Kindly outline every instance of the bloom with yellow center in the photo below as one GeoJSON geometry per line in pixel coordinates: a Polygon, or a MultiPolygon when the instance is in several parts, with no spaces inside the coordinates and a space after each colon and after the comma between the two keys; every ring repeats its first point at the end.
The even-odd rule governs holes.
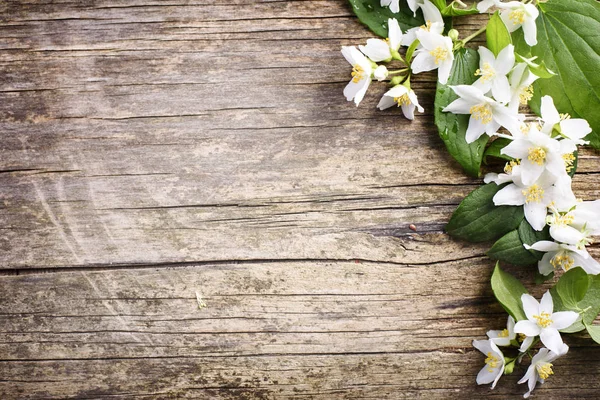
{"type": "Polygon", "coordinates": [[[448,80],[454,59],[453,44],[450,38],[434,32],[421,29],[414,32],[422,47],[415,52],[415,56],[411,64],[412,73],[417,74],[421,72],[438,69],[438,79],[441,84],[446,84],[448,80]]]}
{"type": "Polygon", "coordinates": [[[489,339],[499,346],[510,346],[512,341],[516,339],[516,334],[514,331],[515,321],[513,317],[509,315],[507,322],[506,328],[502,330],[491,330],[486,333],[489,339]]]}
{"type": "Polygon", "coordinates": [[[539,335],[542,342],[547,348],[558,354],[560,353],[563,348],[564,344],[560,335],[559,330],[569,328],[577,319],[579,314],[572,311],[566,311],[553,313],[553,307],[552,296],[548,290],[539,302],[529,294],[522,294],[521,299],[527,320],[522,320],[517,322],[514,329],[516,333],[522,333],[530,337],[534,337],[539,335]]]}
{"type": "Polygon", "coordinates": [[[553,373],[553,366],[552,362],[564,354],[568,351],[568,346],[564,345],[560,352],[556,353],[546,348],[541,348],[533,358],[531,364],[522,379],[517,382],[520,384],[527,382],[528,384],[528,392],[524,394],[524,398],[528,398],[533,390],[534,390],[537,382],[544,383],[545,379],[548,379],[553,373]]]}
{"type": "Polygon", "coordinates": [[[401,107],[403,113],[406,118],[410,120],[414,120],[414,113],[416,108],[421,114],[425,111],[420,105],[414,91],[403,85],[397,85],[384,94],[377,107],[381,110],[396,106],[401,107]]]}
{"type": "Polygon", "coordinates": [[[578,118],[566,118],[564,114],[559,114],[554,104],[552,97],[548,96],[543,96],[541,100],[541,105],[540,109],[543,122],[542,131],[549,135],[556,131],[560,133],[561,136],[573,141],[575,144],[579,145],[588,144],[589,142],[583,139],[593,131],[586,120],[578,118]]]}
{"type": "Polygon", "coordinates": [[[572,245],[548,241],[540,241],[529,246],[525,244],[525,249],[530,249],[546,253],[538,263],[538,269],[541,275],[546,276],[557,270],[567,271],[572,268],[577,267],[581,267],[586,273],[595,275],[600,273],[600,264],[589,254],[585,248],[579,249],[576,245],[572,245]]]}
{"type": "Polygon", "coordinates": [[[491,92],[495,100],[500,103],[505,104],[511,101],[511,90],[509,80],[507,76],[509,72],[513,69],[515,62],[514,45],[508,45],[499,53],[497,57],[488,49],[482,46],[478,50],[480,61],[479,68],[474,74],[480,77],[473,85],[481,89],[483,93],[491,92]]]}
{"type": "Polygon", "coordinates": [[[344,46],[342,49],[342,54],[352,66],[351,79],[347,86],[344,89],[344,94],[348,101],[354,100],[354,101],[357,106],[363,99],[370,84],[373,71],[372,63],[355,47],[344,46]]]}
{"type": "Polygon", "coordinates": [[[507,28],[509,32],[513,32],[522,27],[526,43],[530,46],[535,46],[537,43],[537,30],[535,21],[539,15],[539,11],[534,4],[526,4],[516,1],[511,1],[507,3],[498,2],[497,4],[501,9],[500,16],[507,28]]]}
{"type": "Polygon", "coordinates": [[[473,340],[473,346],[483,353],[486,357],[484,367],[482,368],[477,376],[477,385],[493,383],[491,387],[493,390],[504,371],[505,360],[501,351],[495,343],[491,340],[473,340]]]}

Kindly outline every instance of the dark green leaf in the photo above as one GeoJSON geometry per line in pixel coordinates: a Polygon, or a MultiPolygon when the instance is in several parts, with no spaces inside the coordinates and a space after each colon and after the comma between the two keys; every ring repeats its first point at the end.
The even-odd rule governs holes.
{"type": "Polygon", "coordinates": [[[497,263],[491,279],[491,283],[492,289],[496,298],[506,311],[517,321],[527,319],[523,311],[521,298],[522,294],[528,293],[524,286],[516,278],[500,269],[499,264],[497,263]]]}
{"type": "Polygon", "coordinates": [[[400,27],[403,32],[413,27],[420,26],[424,24],[421,12],[417,12],[417,17],[414,17],[412,12],[408,6],[405,0],[400,0],[400,13],[392,13],[388,7],[382,7],[379,0],[349,0],[354,12],[362,23],[366,25],[376,34],[382,37],[388,37],[388,29],[387,22],[389,18],[395,18],[398,22],[400,27]]]}
{"type": "Polygon", "coordinates": [[[487,253],[487,254],[491,259],[506,262],[515,265],[523,265],[521,266],[531,265],[537,263],[538,259],[527,250],[524,247],[517,230],[513,230],[505,235],[497,241],[487,253]]]}
{"type": "Polygon", "coordinates": [[[554,278],[554,272],[552,272],[548,275],[543,275],[538,272],[536,272],[535,278],[535,282],[538,286],[539,285],[554,278]]]}
{"type": "Polygon", "coordinates": [[[524,218],[523,207],[507,206],[495,206],[493,202],[493,197],[503,186],[498,186],[494,183],[490,183],[479,188],[469,194],[461,203],[452,216],[446,228],[447,233],[453,237],[472,242],[479,242],[497,239],[512,230],[516,229],[524,218]]]}
{"type": "Polygon", "coordinates": [[[492,16],[489,21],[486,28],[486,32],[487,46],[492,53],[496,56],[508,45],[512,43],[512,39],[510,34],[504,23],[500,17],[499,13],[497,10],[492,16]]]}
{"type": "MultiPolygon", "coordinates": [[[[600,2],[593,0],[550,0],[539,4],[540,14],[536,21],[537,25],[538,45],[531,49],[531,55],[539,57],[535,62],[543,61],[548,68],[558,74],[550,79],[537,80],[534,84],[534,96],[530,103],[531,108],[539,115],[541,99],[544,95],[551,95],[559,112],[568,113],[575,118],[585,118],[594,130],[587,138],[595,148],[600,148],[600,72],[600,41],[598,37],[600,30],[600,2]]],[[[522,28],[514,32],[513,37],[518,53],[527,54],[529,48],[524,41],[522,28]]]]}
{"type": "Polygon", "coordinates": [[[600,344],[600,325],[585,324],[588,333],[595,342],[600,344]]]}
{"type": "MultiPolygon", "coordinates": [[[[539,241],[547,240],[551,240],[548,225],[543,230],[539,231],[534,230],[528,222],[524,219],[519,226],[518,231],[520,240],[524,244],[531,245],[539,241]]],[[[538,261],[542,259],[544,253],[531,249],[527,250],[529,253],[533,255],[536,259],[538,261]]]]}
{"type": "Polygon", "coordinates": [[[488,146],[484,153],[484,163],[488,164],[488,157],[492,157],[501,159],[507,161],[513,160],[512,157],[502,154],[501,153],[501,149],[507,146],[511,141],[511,140],[503,138],[497,138],[488,146]]]}
{"type": "Polygon", "coordinates": [[[557,292],[561,299],[564,306],[570,309],[576,310],[579,302],[583,300],[586,294],[590,284],[590,281],[586,272],[581,267],[577,267],[571,269],[561,276],[556,286],[557,292]]]}
{"type": "Polygon", "coordinates": [[[483,135],[473,143],[467,144],[465,136],[471,115],[462,115],[442,112],[445,107],[458,98],[454,91],[448,86],[461,84],[470,85],[476,80],[475,72],[479,65],[479,56],[475,50],[462,48],[455,53],[455,58],[450,76],[446,86],[438,82],[434,106],[434,115],[439,134],[453,158],[457,160],[467,173],[472,176],[478,177],[480,173],[480,168],[486,144],[489,139],[487,135],[483,135]]]}

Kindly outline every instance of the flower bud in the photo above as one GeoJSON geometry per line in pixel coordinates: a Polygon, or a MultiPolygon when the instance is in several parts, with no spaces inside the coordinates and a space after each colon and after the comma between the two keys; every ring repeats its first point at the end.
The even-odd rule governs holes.
{"type": "Polygon", "coordinates": [[[459,32],[455,29],[451,29],[448,33],[448,37],[449,37],[454,41],[456,41],[457,40],[459,36],[459,32]]]}

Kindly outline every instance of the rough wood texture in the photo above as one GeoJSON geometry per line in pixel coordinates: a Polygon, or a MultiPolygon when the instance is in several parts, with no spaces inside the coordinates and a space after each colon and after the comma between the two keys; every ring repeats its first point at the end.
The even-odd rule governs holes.
{"type": "MultiPolygon", "coordinates": [[[[341,45],[361,43],[372,35],[353,17],[345,1],[251,1],[96,1],[51,2],[4,1],[0,6],[0,230],[0,398],[299,398],[455,398],[499,397],[524,393],[517,375],[505,378],[494,392],[473,382],[484,358],[469,345],[491,328],[500,328],[506,318],[488,289],[492,263],[484,255],[490,244],[473,245],[450,240],[442,230],[455,206],[481,182],[467,178],[445,152],[432,124],[433,74],[423,74],[414,79],[427,112],[408,124],[396,110],[381,112],[374,109],[385,85],[375,85],[359,109],[341,96],[350,70],[338,51],[341,45]],[[194,292],[204,295],[208,307],[198,310],[194,292]]],[[[599,389],[600,350],[584,338],[569,338],[573,351],[556,363],[556,374],[537,392],[540,398],[596,397],[599,389]]],[[[583,199],[600,199],[599,154],[584,150],[573,186],[583,199]]],[[[457,27],[465,33],[479,26],[477,16],[457,27]]],[[[527,282],[532,283],[532,271],[512,269],[527,282]]]]}

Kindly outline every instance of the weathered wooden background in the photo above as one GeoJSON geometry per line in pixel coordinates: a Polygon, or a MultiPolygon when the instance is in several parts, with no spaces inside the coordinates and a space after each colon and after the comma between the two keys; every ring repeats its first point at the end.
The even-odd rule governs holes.
{"type": "MultiPolygon", "coordinates": [[[[475,386],[475,375],[483,364],[483,356],[471,347],[471,340],[484,338],[487,329],[502,327],[506,316],[490,295],[489,280],[493,263],[484,256],[489,244],[475,245],[449,240],[442,228],[461,199],[481,182],[466,177],[446,153],[432,123],[433,74],[422,74],[414,79],[427,112],[408,124],[396,109],[379,113],[374,107],[386,86],[376,83],[359,109],[346,102],[341,93],[351,70],[339,53],[340,45],[357,44],[372,36],[354,17],[344,0],[275,1],[98,0],[80,1],[4,0],[0,5],[0,288],[0,398],[189,398],[218,399],[466,398],[520,396],[527,388],[515,384],[523,371],[502,380],[495,391],[475,386]],[[208,306],[199,310],[194,292],[202,293],[208,306]]],[[[538,398],[597,398],[600,387],[600,350],[587,339],[570,337],[571,353],[555,363],[555,375],[537,393],[538,398]]],[[[600,198],[600,155],[588,150],[583,152],[573,188],[585,200],[600,198]]],[[[457,26],[462,31],[473,30],[480,18],[457,26]]],[[[532,271],[511,269],[532,284],[532,271]]]]}

